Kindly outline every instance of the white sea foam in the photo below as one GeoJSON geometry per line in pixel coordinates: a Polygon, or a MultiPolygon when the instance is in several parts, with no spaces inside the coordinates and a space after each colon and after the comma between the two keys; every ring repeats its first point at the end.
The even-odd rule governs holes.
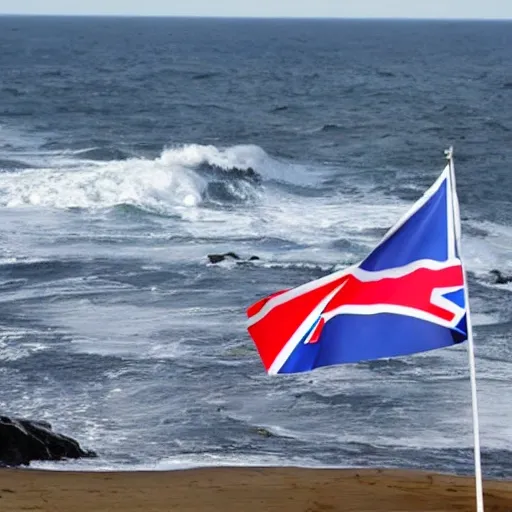
{"type": "Polygon", "coordinates": [[[484,221],[468,221],[468,226],[476,228],[485,235],[481,237],[473,236],[463,236],[463,257],[468,263],[469,269],[478,274],[488,274],[489,270],[494,269],[498,269],[507,274],[512,274],[512,260],[510,253],[512,246],[512,229],[510,226],[484,221]]]}
{"type": "Polygon", "coordinates": [[[206,453],[194,455],[178,455],[160,460],[154,463],[138,464],[106,463],[96,459],[85,459],[81,461],[46,462],[32,462],[30,466],[36,469],[42,469],[58,471],[164,471],[212,467],[297,467],[326,468],[335,466],[320,465],[313,460],[306,457],[284,457],[276,455],[259,455],[239,453],[235,454],[212,454],[206,453]]]}
{"type": "Polygon", "coordinates": [[[27,335],[37,335],[37,331],[21,330],[14,330],[0,326],[0,360],[5,361],[15,361],[27,357],[31,354],[45,350],[49,347],[46,344],[33,341],[26,341],[27,335]]]}
{"type": "Polygon", "coordinates": [[[197,174],[180,168],[169,168],[156,161],[135,159],[131,160],[108,162],[101,166],[86,166],[82,169],[33,169],[17,172],[0,174],[0,205],[5,207],[38,206],[58,208],[106,208],[121,204],[129,204],[158,211],[164,210],[173,205],[193,206],[201,201],[201,192],[204,188],[205,184],[197,174]]]}
{"type": "Polygon", "coordinates": [[[287,167],[267,155],[264,150],[256,146],[236,146],[225,149],[192,144],[176,148],[165,149],[157,159],[134,158],[126,160],[102,162],[77,159],[78,153],[40,154],[38,168],[2,173],[0,177],[0,206],[7,207],[30,206],[60,208],[106,208],[121,204],[131,204],[145,209],[167,213],[177,206],[193,207],[201,203],[207,180],[194,171],[199,165],[208,164],[228,171],[234,167],[244,169],[251,167],[270,179],[284,177],[287,167]]]}
{"type": "MultiPolygon", "coordinates": [[[[321,197],[299,197],[293,193],[267,185],[268,180],[286,181],[296,185],[302,183],[314,184],[315,178],[323,173],[318,167],[312,172],[305,166],[272,158],[260,146],[244,145],[221,148],[211,145],[190,144],[166,149],[155,159],[140,158],[103,162],[79,159],[84,150],[63,152],[52,151],[40,152],[38,164],[46,167],[0,173],[0,208],[39,208],[66,209],[75,207],[93,210],[103,209],[122,204],[133,205],[145,210],[179,216],[186,222],[179,227],[183,234],[202,239],[213,238],[234,239],[271,236],[296,243],[303,247],[265,258],[271,264],[301,264],[320,265],[326,269],[331,265],[344,265],[364,255],[378,242],[383,233],[401,217],[411,204],[371,190],[357,200],[349,193],[339,192],[321,197]],[[247,183],[248,190],[238,190],[242,199],[251,194],[258,199],[254,204],[223,210],[202,207],[209,179],[197,170],[203,163],[225,170],[229,180],[229,169],[253,167],[264,179],[260,194],[253,185],[247,183]],[[352,249],[341,250],[331,244],[341,238],[360,248],[357,254],[352,249]]],[[[477,223],[471,220],[467,223],[488,235],[484,238],[466,235],[463,242],[464,257],[470,270],[480,275],[486,274],[491,268],[512,269],[508,252],[512,244],[512,229],[491,222],[477,223]]],[[[30,157],[36,159],[37,151],[30,157]]]]}

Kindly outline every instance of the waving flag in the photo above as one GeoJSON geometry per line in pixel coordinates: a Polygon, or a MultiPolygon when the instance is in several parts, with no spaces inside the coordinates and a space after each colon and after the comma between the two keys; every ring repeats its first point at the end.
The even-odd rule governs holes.
{"type": "Polygon", "coordinates": [[[249,332],[255,343],[265,368],[270,374],[303,372],[324,366],[405,355],[453,345],[467,340],[465,285],[463,268],[458,252],[458,240],[460,236],[460,221],[452,168],[448,164],[437,181],[398,223],[389,231],[377,247],[359,264],[295,288],[275,293],[248,308],[249,332]]]}

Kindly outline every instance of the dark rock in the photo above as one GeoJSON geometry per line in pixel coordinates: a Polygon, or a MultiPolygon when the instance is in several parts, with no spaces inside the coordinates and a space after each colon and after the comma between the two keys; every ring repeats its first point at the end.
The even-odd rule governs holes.
{"type": "Polygon", "coordinates": [[[260,176],[252,167],[248,167],[245,171],[245,174],[246,176],[258,181],[262,178],[260,176]]]}
{"type": "Polygon", "coordinates": [[[268,437],[273,437],[273,435],[268,429],[261,427],[257,427],[255,430],[257,434],[263,437],[270,438],[268,437]]]}
{"type": "Polygon", "coordinates": [[[324,132],[333,132],[342,130],[342,127],[336,124],[326,124],[322,127],[321,131],[324,132]]]}
{"type": "Polygon", "coordinates": [[[77,441],[69,437],[54,432],[50,424],[46,422],[0,416],[0,465],[9,466],[28,465],[32,460],[55,461],[72,458],[96,457],[96,452],[83,450],[77,441]]]}
{"type": "Polygon", "coordinates": [[[243,179],[257,183],[261,182],[261,176],[251,167],[243,168],[234,167],[228,170],[229,175],[239,179],[243,179]]]}
{"type": "Polygon", "coordinates": [[[210,263],[215,264],[224,261],[225,258],[224,255],[218,254],[208,254],[207,257],[210,263]]]}
{"type": "Polygon", "coordinates": [[[240,260],[241,259],[236,253],[232,252],[227,252],[229,253],[219,254],[211,254],[207,255],[208,258],[211,263],[217,263],[227,260],[225,259],[229,259],[240,260]]]}
{"type": "Polygon", "coordinates": [[[210,263],[216,264],[226,260],[234,260],[238,263],[244,263],[248,261],[255,261],[261,259],[257,256],[253,255],[247,260],[242,259],[239,255],[233,252],[229,252],[221,254],[208,254],[207,257],[210,263]]]}
{"type": "Polygon", "coordinates": [[[208,172],[213,173],[220,177],[225,178],[232,178],[245,180],[250,181],[256,183],[260,183],[262,179],[261,175],[252,167],[243,168],[235,166],[227,169],[217,165],[208,163],[205,163],[200,166],[200,170],[201,169],[208,172]]]}
{"type": "Polygon", "coordinates": [[[506,276],[505,274],[504,276],[502,272],[496,269],[490,270],[490,274],[492,274],[494,278],[494,284],[506,284],[512,282],[512,276],[506,276]]]}
{"type": "Polygon", "coordinates": [[[228,252],[224,254],[225,257],[230,258],[237,260],[242,259],[236,253],[232,252],[228,252]]]}

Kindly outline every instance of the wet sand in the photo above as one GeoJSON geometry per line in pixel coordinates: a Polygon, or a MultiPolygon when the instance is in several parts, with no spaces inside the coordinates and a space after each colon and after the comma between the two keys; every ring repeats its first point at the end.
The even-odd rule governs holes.
{"type": "MultiPolygon", "coordinates": [[[[70,472],[10,469],[0,469],[0,511],[5,512],[19,512],[25,510],[56,512],[65,511],[77,512],[136,511],[154,512],[167,511],[241,511],[320,512],[335,511],[353,512],[376,511],[475,511],[474,478],[404,470],[378,470],[277,468],[209,468],[162,472],[70,472]]],[[[485,481],[485,512],[512,512],[512,481],[485,481]]]]}

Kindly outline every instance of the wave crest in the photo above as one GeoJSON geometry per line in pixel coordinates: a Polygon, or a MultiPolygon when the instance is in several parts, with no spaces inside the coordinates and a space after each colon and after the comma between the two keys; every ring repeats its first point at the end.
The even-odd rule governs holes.
{"type": "Polygon", "coordinates": [[[212,146],[192,144],[176,148],[165,149],[157,159],[137,158],[123,158],[107,161],[90,160],[84,161],[82,153],[77,155],[75,161],[66,155],[65,164],[55,155],[55,162],[49,162],[46,155],[43,168],[13,169],[0,175],[0,206],[7,207],[33,206],[59,208],[80,208],[89,209],[108,208],[120,205],[132,205],[149,212],[169,213],[177,207],[192,207],[211,202],[218,204],[249,201],[258,198],[257,186],[260,176],[256,169],[269,173],[273,160],[258,146],[236,146],[223,149],[212,146]]]}

